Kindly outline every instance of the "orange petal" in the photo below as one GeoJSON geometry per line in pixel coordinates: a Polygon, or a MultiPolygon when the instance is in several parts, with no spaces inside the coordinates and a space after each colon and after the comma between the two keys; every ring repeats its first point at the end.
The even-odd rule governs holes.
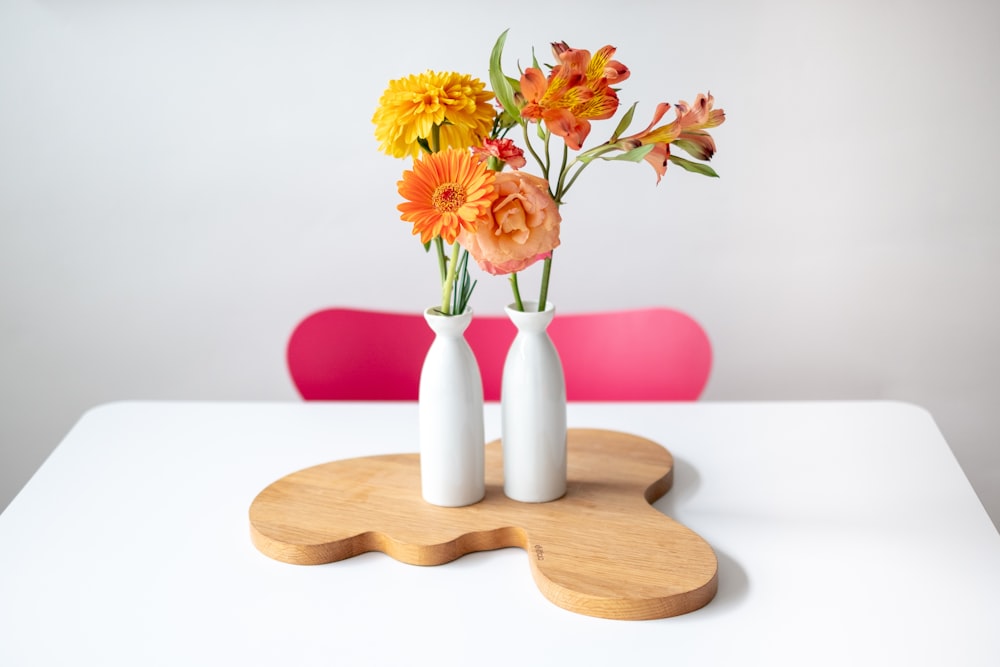
{"type": "Polygon", "coordinates": [[[634,135],[640,137],[650,132],[657,123],[659,123],[662,118],[671,107],[670,103],[663,102],[657,105],[651,123],[641,132],[637,135],[634,135]]]}
{"type": "Polygon", "coordinates": [[[647,154],[644,159],[653,167],[657,175],[657,185],[665,173],[667,166],[670,153],[668,144],[657,144],[652,151],[647,154]]]}
{"type": "Polygon", "coordinates": [[[571,150],[580,150],[590,130],[590,124],[587,120],[578,118],[566,109],[551,109],[545,111],[543,115],[547,129],[554,134],[561,137],[571,150]]]}
{"type": "Polygon", "coordinates": [[[540,70],[536,68],[530,67],[525,70],[520,79],[521,91],[529,103],[536,102],[542,98],[548,86],[546,78],[540,70]]]}

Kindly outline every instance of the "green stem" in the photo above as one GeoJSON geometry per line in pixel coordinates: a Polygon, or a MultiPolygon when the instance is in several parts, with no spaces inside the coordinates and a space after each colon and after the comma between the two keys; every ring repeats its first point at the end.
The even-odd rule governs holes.
{"type": "Polygon", "coordinates": [[[546,180],[549,180],[549,176],[551,171],[551,155],[550,148],[551,132],[546,130],[544,136],[544,153],[545,157],[544,176],[546,180]]]}
{"type": "Polygon", "coordinates": [[[549,256],[544,260],[542,280],[538,306],[538,312],[542,312],[546,309],[546,304],[551,266],[553,252],[550,252],[549,256]]]}
{"type": "Polygon", "coordinates": [[[610,152],[618,150],[613,144],[604,144],[579,155],[564,169],[561,176],[559,193],[561,197],[565,196],[584,169],[592,163],[599,157],[610,152]],[[565,177],[575,166],[575,171],[568,181],[564,183],[565,177]]]}
{"type": "Polygon", "coordinates": [[[446,279],[447,265],[443,246],[443,242],[440,236],[434,238],[434,241],[437,252],[440,277],[441,284],[443,285],[446,279]]]}
{"type": "Polygon", "coordinates": [[[524,308],[520,294],[518,284],[517,273],[515,272],[510,274],[509,280],[512,288],[516,310],[523,312],[524,308]]]}
{"type": "Polygon", "coordinates": [[[562,199],[567,189],[564,184],[567,171],[568,155],[568,147],[564,143],[563,148],[562,162],[558,181],[555,193],[553,193],[553,197],[557,204],[563,204],[562,199]]]}
{"type": "Polygon", "coordinates": [[[563,197],[567,193],[574,183],[580,174],[586,167],[590,163],[587,162],[580,164],[573,175],[565,185],[563,186],[561,194],[563,197]]]}
{"type": "MultiPolygon", "coordinates": [[[[439,271],[443,294],[450,294],[451,286],[454,281],[453,275],[454,267],[454,263],[449,267],[446,260],[443,241],[439,235],[434,240],[437,252],[439,271]],[[449,271],[452,271],[452,277],[449,281],[449,271]]],[[[430,152],[435,153],[440,150],[440,125],[434,124],[431,130],[431,135],[429,139],[430,152]]],[[[445,315],[449,314],[449,300],[446,295],[442,300],[441,311],[445,315]]]]}
{"type": "Polygon", "coordinates": [[[448,265],[447,275],[444,282],[442,293],[442,299],[441,312],[445,315],[451,315],[450,308],[451,297],[456,278],[456,273],[461,245],[456,241],[453,245],[451,258],[448,265]]]}
{"type": "Polygon", "coordinates": [[[430,148],[432,153],[437,153],[440,149],[440,127],[437,123],[432,126],[430,141],[429,142],[430,148]]]}
{"type": "Polygon", "coordinates": [[[528,150],[535,160],[543,172],[542,177],[548,180],[548,170],[547,165],[536,152],[530,140],[528,129],[530,123],[524,122],[522,124],[525,144],[528,150]]]}

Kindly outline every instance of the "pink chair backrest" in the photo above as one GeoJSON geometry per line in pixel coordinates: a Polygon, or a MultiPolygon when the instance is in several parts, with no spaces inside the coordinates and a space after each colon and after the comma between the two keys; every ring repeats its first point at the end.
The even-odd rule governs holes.
{"type": "MultiPolygon", "coordinates": [[[[641,309],[573,314],[558,313],[548,329],[562,361],[569,401],[606,401],[697,400],[707,383],[712,361],[711,343],[702,327],[687,314],[668,308],[641,309]]],[[[311,314],[297,325],[288,342],[287,360],[293,383],[305,400],[417,400],[421,365],[434,336],[420,315],[344,308],[329,308],[311,314]]],[[[505,315],[475,315],[465,335],[479,362],[486,401],[499,400],[504,357],[517,331],[505,315]]]]}

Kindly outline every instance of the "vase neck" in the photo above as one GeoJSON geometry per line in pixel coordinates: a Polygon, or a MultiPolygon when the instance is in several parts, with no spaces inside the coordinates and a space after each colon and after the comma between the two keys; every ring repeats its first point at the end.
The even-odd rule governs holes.
{"type": "Polygon", "coordinates": [[[438,335],[461,336],[464,332],[471,322],[473,314],[471,308],[467,308],[462,314],[456,315],[445,315],[441,314],[438,308],[429,308],[423,312],[425,320],[434,333],[438,335]]]}
{"type": "Polygon", "coordinates": [[[512,305],[506,307],[505,311],[517,329],[522,332],[544,332],[552,320],[555,314],[555,307],[551,302],[547,303],[544,311],[538,312],[536,302],[527,302],[523,302],[525,310],[523,311],[516,310],[512,305]]]}

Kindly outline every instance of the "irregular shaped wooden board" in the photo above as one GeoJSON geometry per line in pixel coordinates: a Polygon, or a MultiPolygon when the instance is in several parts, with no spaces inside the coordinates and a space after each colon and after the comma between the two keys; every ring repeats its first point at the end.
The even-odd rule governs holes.
{"type": "Polygon", "coordinates": [[[528,552],[531,574],[544,596],[558,606],[581,614],[612,619],[655,619],[694,611],[710,602],[717,590],[717,559],[711,547],[700,536],[649,505],[666,493],[672,484],[673,458],[661,445],[637,436],[607,430],[571,429],[568,433],[568,490],[563,499],[532,505],[507,499],[502,490],[502,452],[500,440],[486,444],[486,496],[480,503],[462,508],[436,507],[421,499],[418,454],[401,454],[348,459],[312,467],[289,475],[271,484],[255,498],[249,510],[253,544],[264,554],[279,561],[308,565],[334,562],[370,551],[380,551],[409,564],[436,566],[471,552],[516,546],[528,552]]]}

